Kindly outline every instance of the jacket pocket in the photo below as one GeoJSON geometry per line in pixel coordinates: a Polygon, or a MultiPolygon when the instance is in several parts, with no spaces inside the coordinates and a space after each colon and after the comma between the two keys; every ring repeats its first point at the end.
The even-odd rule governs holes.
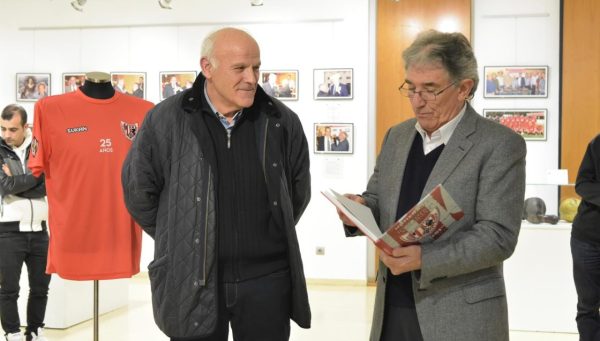
{"type": "Polygon", "coordinates": [[[463,287],[463,291],[464,297],[466,302],[472,304],[480,302],[485,300],[504,296],[506,295],[504,282],[501,277],[495,277],[488,279],[473,283],[463,287]]]}
{"type": "Polygon", "coordinates": [[[152,301],[155,318],[157,324],[163,319],[158,318],[165,310],[164,304],[166,303],[165,296],[165,291],[167,279],[167,264],[168,256],[166,255],[152,261],[148,266],[148,274],[150,282],[152,297],[152,301]]]}

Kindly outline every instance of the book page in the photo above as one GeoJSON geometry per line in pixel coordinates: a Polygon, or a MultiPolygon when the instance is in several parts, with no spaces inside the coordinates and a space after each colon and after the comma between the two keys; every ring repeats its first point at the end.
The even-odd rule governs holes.
{"type": "Polygon", "coordinates": [[[337,207],[351,220],[357,225],[361,232],[374,241],[376,241],[380,238],[382,234],[369,207],[349,199],[342,195],[330,189],[330,193],[326,191],[320,192],[325,196],[337,207]]]}

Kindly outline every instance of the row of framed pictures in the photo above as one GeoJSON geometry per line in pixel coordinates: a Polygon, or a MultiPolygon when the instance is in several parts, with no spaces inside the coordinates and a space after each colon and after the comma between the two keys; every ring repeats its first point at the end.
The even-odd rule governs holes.
{"type": "MultiPolygon", "coordinates": [[[[313,69],[313,99],[318,100],[340,100],[353,98],[353,68],[338,68],[336,69],[313,69]]],[[[298,100],[299,79],[298,70],[261,70],[258,81],[266,93],[281,100],[298,100]]],[[[34,102],[51,94],[51,73],[16,73],[16,100],[34,102]]],[[[191,87],[197,76],[197,71],[171,71],[167,72],[159,72],[159,99],[162,100],[186,89],[191,87]]],[[[113,87],[117,91],[142,98],[146,98],[146,72],[110,72],[113,87]]],[[[85,73],[62,73],[62,94],[74,91],[85,82],[85,73]]]]}
{"type": "MultiPolygon", "coordinates": [[[[511,129],[521,135],[526,140],[539,141],[543,141],[547,139],[547,109],[513,109],[509,110],[495,109],[483,109],[484,117],[485,117],[501,124],[511,129]]],[[[352,123],[314,123],[313,138],[314,153],[319,154],[353,154],[354,131],[352,123]]]]}

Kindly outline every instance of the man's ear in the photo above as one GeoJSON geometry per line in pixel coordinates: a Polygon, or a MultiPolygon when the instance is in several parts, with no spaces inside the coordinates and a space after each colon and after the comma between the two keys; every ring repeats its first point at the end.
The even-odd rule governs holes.
{"type": "Polygon", "coordinates": [[[461,100],[465,100],[469,98],[471,90],[472,89],[474,85],[474,81],[471,79],[465,79],[460,82],[459,92],[459,96],[461,100]]]}
{"type": "Polygon", "coordinates": [[[202,74],[206,77],[204,78],[210,79],[212,76],[213,65],[210,62],[208,58],[204,57],[202,57],[200,61],[200,67],[201,65],[202,74]]]}
{"type": "Polygon", "coordinates": [[[24,127],[24,130],[28,129],[30,127],[29,123],[25,123],[23,127],[24,127]]]}

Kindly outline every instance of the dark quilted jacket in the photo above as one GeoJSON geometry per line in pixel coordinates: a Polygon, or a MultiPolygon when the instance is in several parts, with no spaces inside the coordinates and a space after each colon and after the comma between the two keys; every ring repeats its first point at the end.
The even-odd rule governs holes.
{"type": "MultiPolygon", "coordinates": [[[[124,163],[122,177],[126,205],[133,217],[155,241],[154,259],[148,267],[151,286],[154,317],[159,328],[170,337],[206,336],[214,330],[217,319],[217,278],[216,183],[218,175],[213,172],[215,159],[211,140],[201,115],[208,113],[202,110],[204,78],[201,74],[192,88],[163,101],[148,113],[124,163]]],[[[274,219],[285,228],[288,244],[290,269],[292,276],[292,308],[291,317],[300,327],[309,328],[311,317],[303,269],[295,227],[310,198],[309,152],[306,139],[298,116],[280,102],[266,95],[259,86],[253,107],[244,110],[256,110],[262,114],[255,124],[259,155],[265,174],[270,204],[274,219]]]]}

